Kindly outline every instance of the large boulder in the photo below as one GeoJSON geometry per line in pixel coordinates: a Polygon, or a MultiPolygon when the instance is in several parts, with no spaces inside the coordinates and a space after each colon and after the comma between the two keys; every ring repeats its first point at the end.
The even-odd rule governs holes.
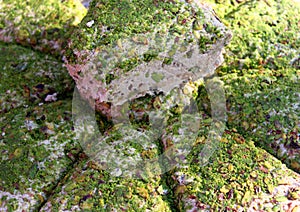
{"type": "MultiPolygon", "coordinates": [[[[101,117],[96,116],[97,124],[91,127],[100,128],[104,135],[104,142],[117,149],[118,154],[112,155],[117,167],[113,164],[97,163],[80,151],[81,147],[75,140],[74,131],[81,130],[71,122],[72,81],[61,62],[56,59],[19,46],[0,43],[1,50],[0,65],[0,150],[1,154],[0,191],[0,210],[7,211],[108,211],[248,211],[299,211],[300,177],[267,152],[274,154],[295,170],[299,172],[299,106],[299,72],[294,51],[287,53],[284,48],[275,49],[274,55],[266,42],[277,42],[295,48],[300,43],[295,40],[297,33],[292,33],[297,23],[298,9],[285,1],[278,2],[270,1],[248,1],[240,3],[225,1],[226,7],[218,5],[218,14],[230,14],[224,17],[234,29],[236,36],[229,49],[238,53],[227,57],[225,66],[219,69],[227,96],[228,120],[227,129],[214,120],[214,114],[218,97],[221,82],[214,79],[192,83],[184,85],[185,75],[179,75],[172,78],[165,74],[186,70],[184,65],[192,67],[196,63],[186,64],[184,55],[179,61],[180,49],[165,57],[174,36],[183,39],[184,35],[168,32],[162,37],[161,48],[156,48],[152,43],[144,44],[139,42],[148,36],[127,37],[116,40],[114,49],[114,42],[100,46],[124,56],[118,45],[122,45],[124,52],[128,47],[124,44],[132,44],[141,57],[131,55],[121,65],[108,74],[105,85],[112,89],[120,82],[120,90],[127,87],[126,81],[112,75],[115,70],[137,81],[145,76],[132,77],[131,73],[137,73],[144,66],[153,82],[149,84],[123,98],[115,94],[117,102],[107,102],[107,112],[114,116],[115,126],[101,117]],[[121,165],[130,165],[138,158],[148,161],[137,174],[140,179],[119,178],[121,165]],[[121,124],[126,117],[117,113],[113,114],[110,105],[122,103],[130,99],[127,114],[130,124],[121,124]],[[258,53],[251,50],[257,38],[264,44],[262,58],[270,53],[270,57],[260,65],[260,58],[253,58],[258,53]],[[211,138],[215,136],[211,131],[214,125],[219,129],[225,130],[222,136],[218,136],[214,148],[210,149],[211,138]],[[204,148],[210,157],[202,167],[199,159],[204,148]],[[286,26],[286,19],[291,27],[277,39],[275,34],[286,26]],[[159,167],[150,165],[160,154],[164,155],[159,167]],[[273,33],[272,18],[277,18],[281,22],[273,33]],[[165,63],[156,73],[153,69],[162,58],[165,63]],[[143,45],[153,47],[149,54],[143,55],[143,45]],[[266,26],[267,32],[260,28],[259,34],[250,34],[258,27],[266,26]],[[177,70],[173,66],[172,59],[181,63],[177,70]],[[211,90],[208,98],[205,89],[210,86],[211,90]],[[167,173],[168,165],[177,166],[167,173]],[[263,22],[256,12],[263,12],[263,22]],[[118,160],[123,153],[125,161],[118,160]],[[250,23],[250,31],[244,23],[250,23]],[[171,84],[166,84],[165,78],[169,79],[171,84]],[[163,57],[156,56],[158,51],[163,57]],[[255,145],[264,147],[268,152],[255,145]],[[285,39],[287,33],[291,39],[285,39]],[[173,157],[174,149],[177,156],[173,157]],[[184,151],[189,150],[188,156],[184,151]],[[278,11],[272,12],[275,7],[278,11]]],[[[97,23],[92,17],[99,15],[101,5],[94,2],[90,5],[95,14],[90,13],[81,27],[89,32],[90,40],[83,36],[71,39],[80,51],[89,55],[94,47],[84,45],[88,43],[94,45],[94,36],[91,32],[97,23]]],[[[77,60],[69,48],[66,53],[70,67],[84,67],[83,72],[89,74],[94,61],[100,61],[102,55],[77,60]]],[[[83,120],[93,114],[93,109],[84,104],[73,105],[73,111],[83,120]]],[[[213,64],[207,72],[194,70],[191,80],[211,75],[213,64]]],[[[204,60],[206,55],[212,56],[215,43],[205,48],[199,58],[204,60]]],[[[96,143],[89,148],[101,154],[101,145],[96,143]]],[[[179,43],[179,49],[191,48],[192,44],[179,43]]],[[[98,133],[83,133],[82,135],[97,139],[98,133]]],[[[106,50],[97,47],[94,56],[106,50]]],[[[4,5],[19,9],[8,1],[4,5]]],[[[137,22],[137,29],[143,28],[142,22],[137,22]]],[[[88,132],[92,129],[88,126],[81,132],[88,132]]],[[[24,27],[33,27],[30,20],[24,27]]],[[[210,13],[208,8],[204,8],[206,16],[210,13]]],[[[52,18],[48,25],[56,24],[52,18]]],[[[192,53],[188,61],[194,62],[192,53]]],[[[7,15],[14,11],[5,10],[7,15]]],[[[127,29],[117,28],[124,33],[127,29]]],[[[107,53],[109,59],[114,57],[107,53]]],[[[174,5],[170,2],[163,5],[174,5]]],[[[74,103],[85,103],[81,100],[74,103]]],[[[92,97],[90,103],[94,105],[92,97]]],[[[174,14],[180,16],[180,12],[174,14]]]]}
{"type": "Polygon", "coordinates": [[[120,1],[94,1],[90,4],[88,13],[80,25],[79,29],[73,34],[69,41],[68,47],[65,53],[65,61],[70,74],[75,80],[80,93],[86,99],[99,111],[107,117],[118,116],[118,106],[122,105],[128,101],[147,95],[153,95],[161,92],[165,95],[175,88],[181,87],[188,82],[212,75],[214,71],[223,61],[222,54],[223,48],[231,38],[231,34],[215,15],[210,8],[196,1],[123,1],[121,5],[120,1]]]}
{"type": "MultiPolygon", "coordinates": [[[[81,96],[88,101],[92,108],[113,122],[113,126],[104,127],[100,133],[97,126],[106,124],[96,123],[94,111],[89,111],[89,107],[85,107],[75,94],[73,100],[73,110],[75,130],[86,153],[113,174],[117,176],[132,176],[140,178],[145,175],[158,175],[169,170],[187,155],[197,135],[202,119],[197,109],[197,105],[194,98],[197,92],[197,85],[203,84],[198,79],[212,76],[215,70],[223,61],[222,51],[224,47],[231,39],[231,34],[209,7],[194,1],[187,2],[183,1],[125,1],[121,3],[117,1],[92,1],[89,7],[89,11],[77,30],[70,39],[65,54],[65,62],[70,74],[75,81],[81,96]],[[174,148],[169,148],[163,154],[159,154],[160,140],[163,136],[167,140],[168,134],[176,132],[166,128],[171,122],[176,124],[180,134],[172,144],[174,148]]],[[[218,100],[212,110],[213,119],[218,115],[224,119],[217,121],[225,121],[225,98],[220,85],[209,79],[211,97],[218,100]]],[[[213,151],[207,151],[204,158],[210,157],[213,151]]],[[[215,127],[218,132],[222,132],[224,126],[220,125],[219,129],[215,127]]],[[[171,146],[170,143],[163,146],[171,146]]]]}

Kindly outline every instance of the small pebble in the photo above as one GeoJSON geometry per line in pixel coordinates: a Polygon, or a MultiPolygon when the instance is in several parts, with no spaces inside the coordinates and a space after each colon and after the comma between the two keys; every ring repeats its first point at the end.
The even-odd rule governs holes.
{"type": "Polygon", "coordinates": [[[87,28],[88,27],[90,27],[94,24],[94,20],[92,20],[86,23],[87,28]]]}

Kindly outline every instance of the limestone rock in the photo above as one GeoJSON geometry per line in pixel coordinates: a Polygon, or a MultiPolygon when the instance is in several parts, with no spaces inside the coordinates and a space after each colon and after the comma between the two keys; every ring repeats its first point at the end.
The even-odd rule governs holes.
{"type": "Polygon", "coordinates": [[[148,95],[153,95],[159,93],[167,94],[175,88],[182,88],[187,82],[212,75],[214,71],[223,61],[222,52],[223,48],[230,40],[231,34],[215,15],[212,9],[195,1],[188,3],[184,1],[123,1],[121,5],[119,1],[92,1],[87,15],[82,22],[79,29],[74,33],[69,42],[65,55],[65,62],[70,74],[75,80],[80,93],[86,99],[99,111],[108,117],[115,116],[112,107],[117,107],[131,100],[148,95]]]}

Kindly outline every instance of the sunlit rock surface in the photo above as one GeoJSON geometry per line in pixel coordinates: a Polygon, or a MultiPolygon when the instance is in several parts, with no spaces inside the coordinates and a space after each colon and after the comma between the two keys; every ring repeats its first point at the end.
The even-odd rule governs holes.
{"type": "Polygon", "coordinates": [[[15,42],[26,46],[30,46],[41,51],[50,53],[60,55],[63,48],[62,45],[68,35],[68,31],[74,26],[80,23],[82,19],[86,14],[86,10],[79,0],[65,0],[67,1],[53,0],[44,1],[38,0],[8,0],[0,2],[0,40],[6,42],[15,42]]]}
{"type": "MultiPolygon", "coordinates": [[[[166,98],[160,93],[156,95],[147,94],[131,102],[128,118],[133,127],[128,132],[154,127],[163,136],[159,139],[154,136],[149,138],[142,145],[135,145],[132,134],[122,137],[122,115],[112,120],[120,122],[113,126],[102,117],[96,117],[97,127],[108,135],[106,141],[129,158],[139,156],[148,161],[165,152],[163,162],[178,166],[167,173],[164,165],[156,169],[164,175],[151,175],[147,166],[143,167],[146,172],[137,179],[115,177],[122,174],[117,168],[114,173],[83,153],[75,130],[77,125],[72,123],[73,83],[61,61],[19,46],[1,44],[0,59],[0,148],[1,155],[0,190],[0,211],[63,211],[106,211],[110,209],[118,211],[172,211],[211,211],[298,211],[300,206],[299,199],[300,177],[287,167],[299,172],[299,62],[298,58],[299,42],[299,9],[295,1],[269,1],[216,1],[215,9],[220,18],[234,33],[233,41],[229,44],[223,65],[217,71],[223,83],[228,111],[228,122],[223,135],[219,137],[217,149],[208,161],[206,166],[201,166],[199,155],[209,141],[210,130],[213,123],[211,101],[206,91],[207,85],[202,81],[187,84],[175,98],[166,98]],[[151,116],[161,122],[149,122],[145,113],[170,110],[167,121],[151,116]],[[186,147],[180,141],[183,137],[189,145],[189,138],[194,139],[190,154],[185,156],[183,151],[179,152],[178,157],[171,157],[175,146],[184,151],[186,147]],[[182,103],[194,102],[191,107],[185,108],[184,104],[177,107],[168,107],[177,102],[182,103]],[[121,145],[124,140],[128,145],[121,145]],[[271,153],[279,159],[274,158],[271,153]]],[[[152,78],[159,82],[163,77],[159,74],[154,74],[152,78]]],[[[96,25],[90,20],[85,21],[84,25],[96,25]]],[[[34,45],[25,42],[25,46],[34,45]]]]}
{"type": "Polygon", "coordinates": [[[190,80],[194,81],[200,78],[212,75],[214,71],[222,62],[222,49],[230,40],[231,34],[215,15],[213,11],[208,7],[196,2],[187,3],[183,1],[166,2],[160,1],[125,1],[121,4],[117,1],[93,1],[89,7],[89,12],[82,22],[79,29],[72,35],[66,51],[65,58],[70,75],[73,77],[82,96],[95,104],[96,109],[107,116],[114,116],[111,106],[117,106],[122,105],[126,102],[146,95],[162,92],[166,95],[174,88],[181,87],[190,80]]]}

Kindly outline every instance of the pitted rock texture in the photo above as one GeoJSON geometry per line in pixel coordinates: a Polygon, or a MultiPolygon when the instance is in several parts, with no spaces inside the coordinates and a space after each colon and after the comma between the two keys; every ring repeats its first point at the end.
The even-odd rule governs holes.
{"type": "MultiPolygon", "coordinates": [[[[210,110],[203,86],[194,87],[190,83],[183,91],[197,90],[197,102],[199,109],[199,134],[191,153],[186,159],[189,163],[181,163],[175,170],[158,177],[131,180],[115,178],[87,159],[80,151],[79,144],[75,142],[71,111],[72,82],[60,61],[48,56],[41,56],[32,50],[13,45],[1,44],[0,71],[0,149],[1,154],[0,191],[0,211],[105,211],[109,210],[118,211],[166,211],[234,211],[285,211],[298,212],[300,207],[300,176],[288,169],[279,161],[270,155],[270,152],[291,168],[299,172],[299,68],[298,64],[299,36],[299,7],[287,0],[277,1],[217,1],[217,13],[234,31],[235,37],[229,46],[225,63],[218,71],[225,86],[228,111],[228,124],[217,151],[206,167],[199,167],[198,153],[207,141],[207,135],[211,121],[210,110]],[[268,151],[261,150],[257,145],[268,151]]],[[[173,116],[169,119],[162,140],[155,140],[154,145],[145,150],[143,145],[132,149],[130,134],[124,142],[127,146],[119,143],[118,125],[110,129],[111,145],[118,144],[120,150],[133,156],[140,154],[145,158],[150,158],[171,148],[179,139],[183,130],[193,130],[194,124],[183,129],[177,123],[181,110],[175,107],[172,112],[173,116]]],[[[132,111],[128,116],[146,120],[143,110],[161,107],[162,95],[154,96],[137,99],[131,106],[132,111]]],[[[159,72],[149,76],[159,83],[163,77],[159,72]]],[[[144,121],[137,126],[147,129],[148,123],[144,121]]],[[[95,23],[90,19],[85,22],[92,27],[95,23]]],[[[98,124],[108,128],[100,118],[98,124]]],[[[0,5],[4,5],[10,1],[2,1],[0,5]]]]}
{"type": "Polygon", "coordinates": [[[123,1],[121,5],[119,1],[93,1],[90,5],[88,14],[82,22],[79,29],[72,35],[66,51],[65,60],[70,74],[75,80],[80,93],[85,98],[93,105],[95,100],[95,108],[107,116],[114,116],[110,107],[122,105],[126,102],[149,94],[162,93],[167,94],[173,89],[178,87],[182,88],[187,82],[212,75],[214,71],[223,61],[222,50],[231,38],[231,34],[219,20],[210,8],[194,1],[187,3],[183,1],[123,1]]]}

